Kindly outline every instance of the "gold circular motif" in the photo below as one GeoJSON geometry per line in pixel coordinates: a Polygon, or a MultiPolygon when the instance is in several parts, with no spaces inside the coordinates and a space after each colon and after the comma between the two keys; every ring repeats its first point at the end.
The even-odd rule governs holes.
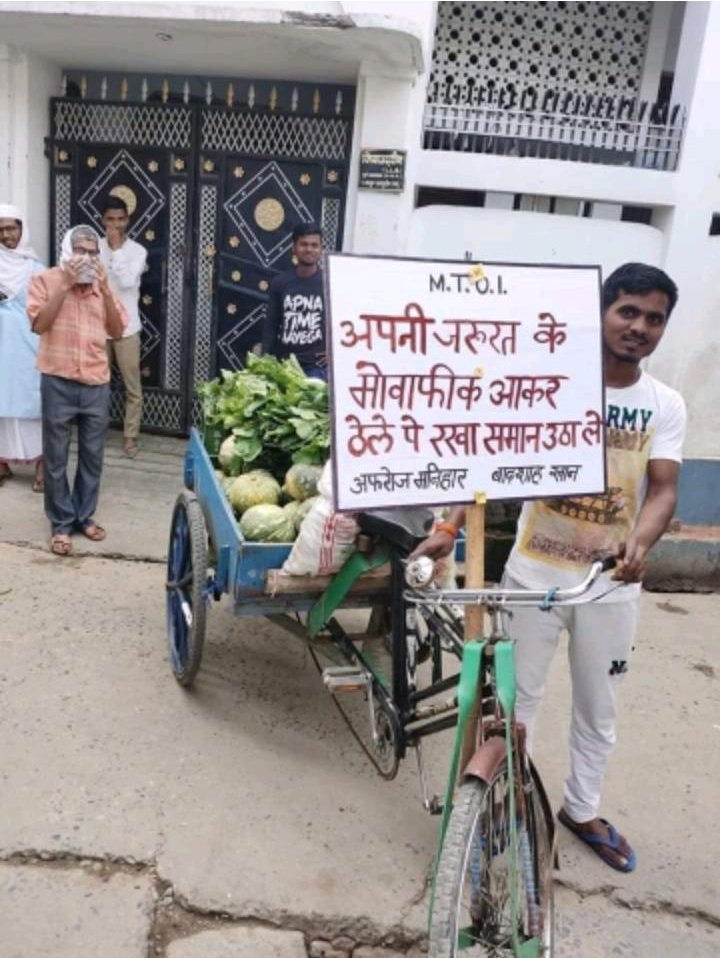
{"type": "Polygon", "coordinates": [[[238,270],[233,270],[231,273],[231,278],[234,282],[238,282],[241,280],[242,276],[241,272],[238,270]]]}
{"type": "Polygon", "coordinates": [[[268,290],[269,286],[269,283],[265,280],[263,280],[259,282],[258,287],[260,290],[264,292],[268,290]]]}
{"type": "Polygon", "coordinates": [[[146,240],[150,241],[154,240],[156,235],[154,230],[150,229],[147,229],[144,235],[146,240]]]}
{"type": "Polygon", "coordinates": [[[179,157],[174,160],[174,169],[177,171],[181,171],[185,169],[185,160],[179,157]]]}
{"type": "Polygon", "coordinates": [[[112,188],[109,194],[120,199],[125,203],[129,216],[132,216],[137,207],[137,197],[134,191],[128,186],[120,184],[112,188]]]}
{"type": "Polygon", "coordinates": [[[211,258],[215,256],[217,251],[214,245],[209,245],[205,247],[205,253],[207,257],[211,258]]]}
{"type": "Polygon", "coordinates": [[[67,162],[69,159],[69,155],[68,151],[64,150],[59,150],[58,154],[58,158],[59,162],[67,162]]]}
{"type": "Polygon", "coordinates": [[[338,181],[339,175],[336,170],[330,170],[327,174],[327,179],[329,183],[335,183],[338,181]]]}
{"type": "Polygon", "coordinates": [[[234,177],[240,179],[245,175],[244,167],[238,165],[234,168],[233,173],[234,177]]]}
{"type": "Polygon", "coordinates": [[[97,158],[93,156],[91,156],[87,158],[86,162],[88,167],[93,168],[97,166],[97,158]]]}
{"type": "Polygon", "coordinates": [[[264,230],[270,232],[277,230],[282,224],[285,218],[285,212],[283,206],[278,200],[271,198],[265,198],[258,203],[254,211],[254,219],[258,226],[264,230]]]}
{"type": "Polygon", "coordinates": [[[233,315],[237,312],[237,308],[236,304],[232,303],[231,303],[227,306],[226,310],[228,314],[233,315]]]}
{"type": "Polygon", "coordinates": [[[144,294],[142,298],[142,301],[145,306],[149,305],[153,302],[152,298],[153,297],[148,294],[144,294]]]}
{"type": "Polygon", "coordinates": [[[153,173],[157,172],[159,168],[158,161],[152,160],[148,162],[147,167],[150,172],[153,173]]]}
{"type": "Polygon", "coordinates": [[[213,172],[215,168],[215,165],[213,161],[209,159],[205,159],[203,163],[203,170],[206,172],[213,172]]]}
{"type": "Polygon", "coordinates": [[[306,186],[310,184],[311,179],[310,174],[304,173],[299,176],[299,181],[301,185],[306,186]]]}
{"type": "Polygon", "coordinates": [[[228,240],[229,245],[234,248],[237,248],[240,244],[240,239],[236,235],[232,235],[228,240]]]}

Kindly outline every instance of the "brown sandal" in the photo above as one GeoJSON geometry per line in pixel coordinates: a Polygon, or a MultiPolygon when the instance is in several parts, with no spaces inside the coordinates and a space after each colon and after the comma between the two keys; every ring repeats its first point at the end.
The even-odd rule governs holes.
{"type": "Polygon", "coordinates": [[[98,542],[103,541],[106,537],[106,532],[104,528],[95,523],[92,523],[81,530],[83,535],[92,541],[98,542]]]}
{"type": "Polygon", "coordinates": [[[51,537],[50,544],[50,551],[55,555],[63,557],[69,556],[72,552],[72,543],[69,535],[65,534],[56,534],[51,537]]]}

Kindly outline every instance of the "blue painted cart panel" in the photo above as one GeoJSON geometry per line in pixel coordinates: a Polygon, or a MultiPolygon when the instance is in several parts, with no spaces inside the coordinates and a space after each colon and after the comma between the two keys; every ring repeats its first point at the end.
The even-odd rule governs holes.
{"type": "MultiPolygon", "coordinates": [[[[192,428],[185,456],[184,469],[185,486],[194,492],[201,506],[216,557],[215,575],[218,591],[234,595],[234,613],[247,616],[309,610],[317,597],[309,594],[271,596],[264,591],[267,571],[281,568],[291,551],[292,544],[253,543],[244,539],[227,498],[215,473],[215,468],[198,430],[192,428]]],[[[355,596],[352,600],[353,607],[367,607],[373,604],[371,596],[355,596]]],[[[455,555],[460,562],[464,559],[464,540],[459,538],[455,555]]]]}
{"type": "MultiPolygon", "coordinates": [[[[222,489],[215,473],[215,469],[198,431],[192,429],[185,457],[184,476],[186,486],[194,492],[200,502],[217,559],[216,568],[216,580],[219,589],[224,592],[233,592],[237,599],[244,595],[262,597],[264,592],[266,574],[269,570],[281,568],[292,548],[292,544],[277,544],[249,542],[243,538],[229,502],[222,489]]],[[[285,602],[272,605],[275,610],[285,602]]],[[[252,614],[258,614],[259,610],[256,606],[252,614]]]]}

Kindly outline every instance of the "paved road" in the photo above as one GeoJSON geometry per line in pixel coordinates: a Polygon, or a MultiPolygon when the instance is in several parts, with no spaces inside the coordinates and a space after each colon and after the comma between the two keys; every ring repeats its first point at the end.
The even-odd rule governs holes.
{"type": "MultiPolygon", "coordinates": [[[[382,958],[422,953],[427,883],[437,821],[421,810],[414,766],[408,761],[392,784],[378,779],[340,722],[301,646],[264,620],[232,618],[222,604],[212,609],[206,655],[195,692],[187,694],[170,677],[164,642],[162,560],[171,506],[180,484],[180,444],[153,439],[133,464],[123,459],[112,436],[99,518],[110,532],[103,545],[76,539],[77,555],[65,561],[48,555],[42,505],[21,477],[0,489],[0,782],[0,908],[4,916],[0,958],[65,958],[103,954],[104,958],[266,956],[382,958]]],[[[716,625],[720,607],[718,596],[646,595],[640,639],[625,691],[620,743],[609,774],[605,813],[631,836],[640,860],[637,873],[625,877],[606,868],[568,835],[561,835],[558,956],[708,957],[720,953],[720,843],[712,822],[716,816],[720,737],[716,625]]],[[[558,656],[542,721],[539,761],[557,802],[564,769],[568,691],[563,660],[558,656]]],[[[445,771],[448,737],[437,737],[426,751],[438,787],[445,771]]]]}

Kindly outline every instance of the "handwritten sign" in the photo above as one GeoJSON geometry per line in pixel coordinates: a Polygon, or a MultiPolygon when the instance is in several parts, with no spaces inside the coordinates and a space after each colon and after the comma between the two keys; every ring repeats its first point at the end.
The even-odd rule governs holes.
{"type": "Polygon", "coordinates": [[[329,254],[325,270],[329,326],[336,504],[339,511],[410,505],[468,503],[484,492],[488,499],[533,498],[601,493],[605,487],[599,268],[432,261],[329,254]]]}
{"type": "Polygon", "coordinates": [[[359,179],[358,186],[363,189],[370,189],[387,192],[402,192],[404,188],[406,152],[401,150],[383,149],[374,150],[362,149],[360,155],[359,179]]]}

